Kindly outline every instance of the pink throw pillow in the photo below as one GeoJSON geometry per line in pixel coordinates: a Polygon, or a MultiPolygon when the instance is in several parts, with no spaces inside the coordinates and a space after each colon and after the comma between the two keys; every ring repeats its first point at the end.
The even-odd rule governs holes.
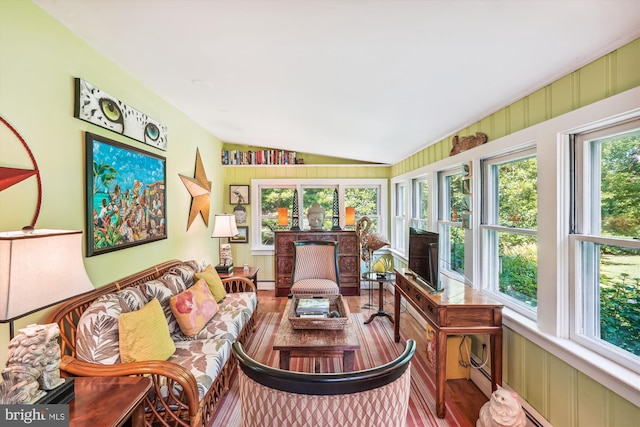
{"type": "Polygon", "coordinates": [[[196,282],[193,286],[182,292],[170,298],[170,307],[183,333],[187,336],[193,336],[197,334],[218,311],[218,306],[205,280],[201,279],[196,282]]]}

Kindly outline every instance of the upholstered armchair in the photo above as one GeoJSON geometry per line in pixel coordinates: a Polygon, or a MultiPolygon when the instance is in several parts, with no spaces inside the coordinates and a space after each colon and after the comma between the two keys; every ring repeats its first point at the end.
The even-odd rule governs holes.
{"type": "Polygon", "coordinates": [[[410,361],[416,350],[416,341],[409,339],[406,343],[404,351],[394,360],[386,364],[366,370],[333,374],[292,372],[266,366],[254,360],[246,354],[240,342],[235,342],[232,347],[233,354],[239,362],[239,378],[242,427],[260,427],[283,426],[290,427],[356,425],[362,427],[405,427],[410,390],[410,361]]]}
{"type": "Polygon", "coordinates": [[[332,241],[297,241],[293,242],[294,246],[291,288],[291,294],[301,294],[310,295],[317,294],[332,295],[339,294],[340,290],[338,268],[338,242],[332,241]]]}

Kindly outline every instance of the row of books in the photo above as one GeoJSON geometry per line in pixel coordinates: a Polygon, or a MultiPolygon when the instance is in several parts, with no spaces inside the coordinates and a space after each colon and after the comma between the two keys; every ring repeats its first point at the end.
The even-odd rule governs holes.
{"type": "Polygon", "coordinates": [[[221,159],[223,165],[278,165],[297,164],[296,152],[272,149],[274,150],[247,151],[231,150],[222,150],[221,159]]]}
{"type": "Polygon", "coordinates": [[[296,315],[300,317],[305,317],[324,318],[328,317],[329,312],[330,308],[330,303],[329,299],[325,298],[301,298],[298,302],[296,309],[296,315]]]}

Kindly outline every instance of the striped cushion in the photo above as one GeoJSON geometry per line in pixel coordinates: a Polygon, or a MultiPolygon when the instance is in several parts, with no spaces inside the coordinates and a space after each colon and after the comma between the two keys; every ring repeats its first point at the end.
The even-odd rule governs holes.
{"type": "Polygon", "coordinates": [[[329,279],[336,283],[335,258],[335,247],[327,245],[304,245],[296,247],[295,263],[294,270],[294,283],[300,280],[307,279],[329,279]]]}
{"type": "Polygon", "coordinates": [[[335,295],[339,294],[339,289],[337,284],[333,281],[325,279],[305,279],[296,282],[292,285],[291,290],[291,294],[328,294],[335,295]]]}

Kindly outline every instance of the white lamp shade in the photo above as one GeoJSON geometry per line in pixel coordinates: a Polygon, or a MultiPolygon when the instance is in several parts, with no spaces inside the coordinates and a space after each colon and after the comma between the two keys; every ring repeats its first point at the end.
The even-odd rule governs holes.
{"type": "Polygon", "coordinates": [[[30,234],[26,234],[21,231],[9,232],[0,232],[0,320],[5,321],[14,319],[78,295],[95,289],[88,276],[84,267],[82,249],[82,231],[56,230],[39,229],[30,234]]]}
{"type": "Polygon", "coordinates": [[[236,224],[235,215],[231,214],[216,214],[215,217],[215,221],[214,230],[211,237],[231,237],[235,236],[239,234],[236,224]]]}

